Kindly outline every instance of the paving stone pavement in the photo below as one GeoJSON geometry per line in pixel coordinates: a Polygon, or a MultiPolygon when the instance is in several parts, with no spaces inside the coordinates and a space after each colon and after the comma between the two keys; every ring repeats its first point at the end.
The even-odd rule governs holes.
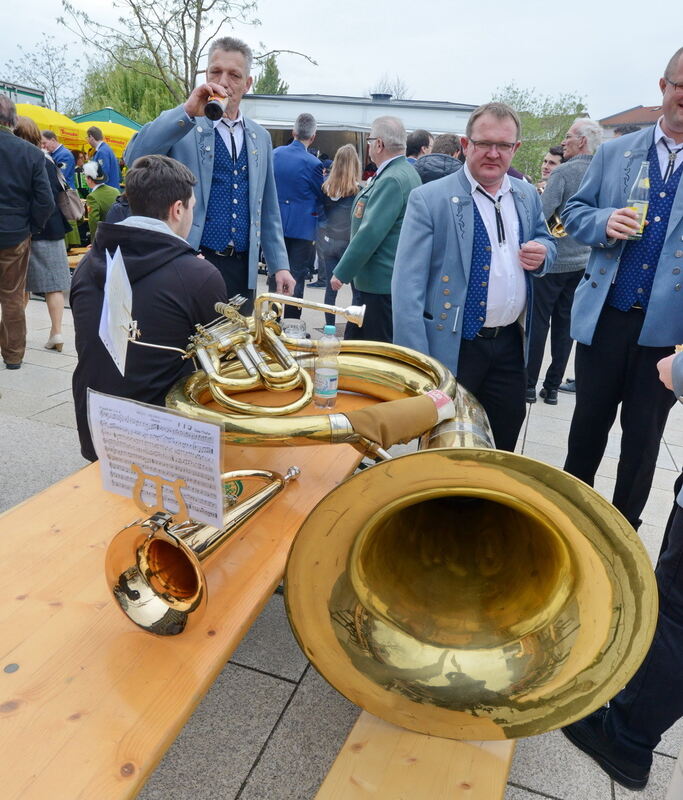
{"type": "MultiPolygon", "coordinates": [[[[305,800],[312,798],[357,716],[359,710],[330,688],[307,662],[289,630],[282,597],[275,594],[139,795],[140,800],[184,800],[188,798],[232,800],[305,800]]],[[[79,452],[70,390],[71,376],[76,362],[70,311],[65,311],[64,332],[66,342],[62,354],[42,348],[50,333],[46,305],[35,298],[28,305],[28,351],[21,371],[0,370],[0,423],[3,437],[0,452],[0,512],[17,504],[86,464],[79,452]]],[[[679,723],[666,734],[658,748],[648,790],[635,794],[615,785],[588,758],[573,748],[558,731],[518,742],[505,800],[627,800],[633,796],[648,800],[663,800],[683,739],[683,724],[679,723]]],[[[683,466],[683,408],[677,404],[670,415],[641,534],[652,559],[657,555],[665,522],[671,506],[673,481],[683,466]]],[[[549,406],[540,401],[530,407],[517,450],[561,468],[574,401],[572,395],[560,394],[558,406],[549,406]]],[[[595,487],[609,498],[613,485],[619,449],[619,431],[614,427],[595,487]]],[[[324,324],[321,312],[305,311],[303,317],[316,337],[324,324]]],[[[322,303],[323,289],[307,289],[307,296],[322,303]]],[[[339,295],[340,304],[351,303],[346,289],[339,295]]]]}

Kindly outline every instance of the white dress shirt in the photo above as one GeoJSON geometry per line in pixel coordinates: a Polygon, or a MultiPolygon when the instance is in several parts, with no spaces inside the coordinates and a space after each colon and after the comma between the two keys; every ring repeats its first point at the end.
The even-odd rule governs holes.
{"type": "Polygon", "coordinates": [[[226,146],[228,153],[232,155],[232,146],[230,138],[230,129],[232,130],[234,138],[237,156],[239,157],[244,140],[244,125],[241,110],[235,120],[230,120],[224,117],[213,122],[214,129],[217,129],[226,146]]]}
{"type": "Polygon", "coordinates": [[[496,222],[494,204],[477,190],[478,183],[472,175],[466,163],[463,170],[471,186],[471,194],[484,223],[491,245],[491,255],[487,301],[487,312],[484,327],[493,327],[509,325],[518,320],[525,308],[527,299],[526,279],[519,258],[519,220],[511,190],[509,178],[505,175],[501,186],[494,199],[484,188],[480,187],[489,197],[495,200],[500,199],[500,206],[505,232],[505,243],[499,245],[496,222]]]}
{"type": "Polygon", "coordinates": [[[663,117],[658,120],[655,126],[654,137],[660,168],[660,173],[663,179],[667,168],[669,157],[669,152],[664,143],[665,141],[671,152],[678,150],[674,164],[674,171],[678,168],[683,160],[683,143],[677,143],[672,139],[664,134],[660,124],[663,117]]]}

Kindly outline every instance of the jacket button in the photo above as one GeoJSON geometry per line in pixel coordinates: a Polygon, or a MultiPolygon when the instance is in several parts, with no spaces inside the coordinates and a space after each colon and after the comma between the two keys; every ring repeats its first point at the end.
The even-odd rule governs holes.
{"type": "Polygon", "coordinates": [[[452,306],[453,305],[449,302],[447,302],[443,304],[445,309],[450,309],[452,306]]]}
{"type": "Polygon", "coordinates": [[[597,284],[598,285],[596,282],[592,282],[591,285],[592,288],[597,288],[597,284]]]}
{"type": "Polygon", "coordinates": [[[676,284],[674,288],[676,292],[677,291],[680,291],[681,285],[682,284],[676,284]]]}
{"type": "Polygon", "coordinates": [[[601,267],[599,271],[602,275],[606,274],[606,270],[604,267],[602,269],[601,267]]]}
{"type": "Polygon", "coordinates": [[[672,274],[676,274],[674,275],[680,274],[680,270],[679,268],[675,268],[672,270],[672,274]]]}
{"type": "Polygon", "coordinates": [[[447,296],[450,295],[450,289],[444,289],[443,291],[443,295],[447,296]]]}
{"type": "Polygon", "coordinates": [[[440,319],[444,320],[448,318],[448,314],[446,313],[441,313],[440,315],[440,319]]]}
{"type": "Polygon", "coordinates": [[[448,275],[444,275],[443,277],[442,275],[442,282],[447,282],[449,281],[449,277],[448,275]]]}
{"type": "Polygon", "coordinates": [[[438,324],[434,327],[436,327],[436,330],[443,330],[444,328],[445,327],[441,324],[438,324]]]}
{"type": "Polygon", "coordinates": [[[674,254],[676,258],[680,258],[683,257],[683,250],[676,250],[674,254]]]}

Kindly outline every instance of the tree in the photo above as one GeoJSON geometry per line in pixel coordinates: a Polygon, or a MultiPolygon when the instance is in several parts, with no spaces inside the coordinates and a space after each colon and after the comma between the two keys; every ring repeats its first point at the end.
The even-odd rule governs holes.
{"type": "Polygon", "coordinates": [[[79,103],[82,114],[109,106],[142,124],[156,118],[161,112],[177,105],[174,95],[161,83],[145,74],[154,68],[152,64],[143,60],[138,65],[138,69],[130,69],[119,64],[111,57],[102,62],[90,64],[85,74],[79,103]]]}
{"type": "Polygon", "coordinates": [[[6,62],[3,68],[8,80],[30,87],[38,89],[44,94],[46,104],[54,110],[65,113],[73,112],[73,105],[80,79],[79,61],[68,60],[64,46],[56,43],[54,37],[43,33],[39,42],[28,50],[17,45],[20,55],[16,60],[11,59],[6,62]]]}
{"type": "Polygon", "coordinates": [[[575,94],[563,94],[556,97],[540,95],[533,89],[522,89],[512,83],[496,90],[491,100],[506,103],[516,110],[520,116],[522,127],[522,145],[515,156],[513,164],[517,169],[536,180],[540,179],[541,160],[550,146],[559,145],[568,129],[577,117],[586,116],[586,108],[583,97],[575,94]]]}
{"type": "MultiPolygon", "coordinates": [[[[173,97],[176,104],[183,102],[196,85],[200,61],[207,55],[210,43],[220,33],[238,23],[254,25],[261,24],[255,16],[257,0],[132,0],[118,0],[117,7],[123,8],[123,14],[113,26],[98,22],[66,0],[61,1],[67,17],[60,17],[58,21],[83,41],[96,41],[100,51],[120,65],[160,82],[173,97]]],[[[273,54],[296,51],[274,50],[257,56],[256,60],[262,60],[273,54]]],[[[315,64],[313,60],[301,53],[297,53],[315,64]]]]}
{"type": "Polygon", "coordinates": [[[283,95],[288,93],[289,88],[288,84],[284,83],[281,78],[275,55],[271,54],[262,61],[262,69],[257,79],[255,80],[253,90],[255,94],[276,95],[283,95]]]}
{"type": "Polygon", "coordinates": [[[380,78],[373,87],[368,91],[368,95],[377,94],[387,94],[391,95],[393,99],[397,100],[402,99],[411,99],[412,95],[408,93],[409,89],[406,83],[402,80],[398,74],[391,78],[385,73],[380,78]]]}

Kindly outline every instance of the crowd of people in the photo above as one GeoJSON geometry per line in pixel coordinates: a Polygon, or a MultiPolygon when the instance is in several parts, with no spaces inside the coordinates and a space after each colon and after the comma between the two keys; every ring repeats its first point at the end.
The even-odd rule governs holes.
{"type": "MultiPolygon", "coordinates": [[[[340,146],[331,162],[313,154],[317,121],[307,112],[295,119],[291,143],[273,150],[268,132],[241,113],[240,101],[252,84],[250,47],[235,38],[222,38],[211,44],[206,79],[184,102],[141,128],[127,149],[125,196],[119,197],[118,166],[97,128],[91,128],[94,159],[78,166],[53,135],[16,118],[12,102],[0,95],[0,175],[4,212],[0,222],[0,351],[8,369],[20,368],[25,346],[24,288],[45,293],[52,326],[46,347],[61,349],[61,307],[69,283],[64,240],[72,225],[60,210],[58,170],[73,189],[79,169],[85,180],[92,244],[72,279],[71,296],[78,360],[73,386],[83,456],[95,460],[87,422],[87,388],[157,404],[189,366],[171,352],[131,348],[125,377],[118,372],[97,335],[106,274],[105,253],[120,246],[133,289],[133,315],[151,342],[183,348],[196,323],[210,321],[215,302],[241,296],[243,314],[251,311],[260,260],[266,262],[271,290],[301,298],[316,268],[329,304],[344,284],[351,284],[355,302],[368,308],[362,324],[347,323],[344,338],[393,342],[440,359],[477,399],[487,413],[498,449],[514,451],[528,403],[534,403],[549,330],[552,360],[542,380],[541,400],[556,405],[573,340],[577,343],[574,379],[563,386],[577,397],[567,447],[565,470],[592,485],[618,410],[623,432],[613,502],[637,531],[651,486],[662,432],[676,398],[683,400],[683,362],[673,349],[683,341],[683,188],[683,47],[671,57],[660,80],[663,114],[655,125],[604,141],[599,124],[579,117],[544,157],[538,186],[511,167],[522,138],[519,114],[505,103],[487,103],[471,113],[464,136],[407,130],[397,116],[378,116],[370,126],[364,172],[355,146],[340,146]],[[642,233],[627,195],[643,160],[650,163],[649,213],[642,233]],[[205,103],[216,98],[226,107],[222,117],[212,122],[204,114],[205,103]]],[[[661,598],[656,640],[639,673],[608,707],[565,729],[567,736],[621,783],[635,789],[644,787],[658,737],[683,713],[683,572],[683,478],[679,480],[656,571],[661,598]]]]}

